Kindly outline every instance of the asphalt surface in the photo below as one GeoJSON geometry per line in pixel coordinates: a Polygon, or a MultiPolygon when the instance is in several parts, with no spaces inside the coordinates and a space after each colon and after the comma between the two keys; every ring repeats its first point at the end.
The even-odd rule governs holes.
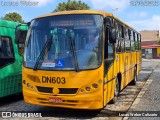
{"type": "MultiPolygon", "coordinates": [[[[70,119],[68,120],[73,119],[97,119],[102,120],[100,119],[111,120],[118,120],[124,118],[122,117],[114,116],[119,112],[126,112],[129,110],[136,98],[139,93],[147,80],[148,79],[155,68],[159,63],[159,61],[155,60],[147,60],[143,59],[142,67],[142,71],[140,72],[136,86],[127,86],[120,94],[120,96],[116,104],[108,104],[103,110],[99,111],[76,110],[70,109],[57,108],[49,107],[39,106],[28,104],[23,101],[23,99],[22,95],[12,96],[1,99],[0,100],[0,111],[25,111],[30,112],[34,111],[39,112],[45,112],[50,114],[48,115],[53,117],[44,117],[40,119],[44,119],[48,120],[53,119],[70,119]]],[[[154,95],[159,95],[159,97],[157,97],[158,100],[160,96],[158,92],[154,95]]],[[[24,119],[22,118],[14,118],[17,119],[24,119]]],[[[151,109],[153,107],[152,105],[151,109]]],[[[154,93],[149,93],[152,94],[154,93]]],[[[41,118],[36,118],[39,119],[41,118]]]]}
{"type": "Polygon", "coordinates": [[[154,70],[152,74],[147,81],[143,89],[141,90],[145,89],[144,93],[142,90],[142,95],[138,96],[140,97],[139,101],[137,97],[137,104],[136,104],[130,108],[130,111],[134,113],[137,113],[137,116],[139,113],[139,117],[130,117],[129,120],[160,120],[160,60],[156,62],[158,62],[159,63],[157,67],[154,70]],[[143,116],[146,115],[145,117],[143,116]],[[153,116],[155,117],[152,117],[153,116]]]}

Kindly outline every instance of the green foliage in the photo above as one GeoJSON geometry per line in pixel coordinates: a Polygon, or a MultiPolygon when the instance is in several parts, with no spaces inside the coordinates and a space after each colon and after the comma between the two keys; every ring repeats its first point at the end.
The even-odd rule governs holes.
{"type": "Polygon", "coordinates": [[[6,20],[17,22],[24,23],[24,22],[21,15],[15,12],[11,13],[9,13],[5,15],[5,16],[1,19],[6,20]]]}
{"type": "Polygon", "coordinates": [[[55,10],[52,12],[63,11],[77,10],[87,10],[91,8],[87,5],[87,4],[82,2],[79,0],[80,1],[73,0],[69,0],[66,2],[59,3],[55,10]]]}

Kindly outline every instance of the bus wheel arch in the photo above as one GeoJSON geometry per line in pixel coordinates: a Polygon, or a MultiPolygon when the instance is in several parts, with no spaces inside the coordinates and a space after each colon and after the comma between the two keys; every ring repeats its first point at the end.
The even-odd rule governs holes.
{"type": "Polygon", "coordinates": [[[132,85],[136,85],[137,79],[137,66],[136,64],[134,68],[134,71],[133,75],[134,73],[134,77],[133,80],[128,84],[132,85]]]}
{"type": "Polygon", "coordinates": [[[121,73],[118,73],[117,76],[119,84],[119,93],[121,89],[121,87],[122,75],[121,73]]]}
{"type": "Polygon", "coordinates": [[[108,103],[112,104],[116,103],[117,100],[119,96],[120,91],[121,83],[122,76],[121,73],[119,73],[116,78],[116,79],[115,83],[116,81],[114,91],[114,98],[108,103]]]}

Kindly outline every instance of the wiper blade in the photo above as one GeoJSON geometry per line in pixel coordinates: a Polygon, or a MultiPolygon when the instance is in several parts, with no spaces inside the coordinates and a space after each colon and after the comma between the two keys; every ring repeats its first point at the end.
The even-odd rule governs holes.
{"type": "Polygon", "coordinates": [[[39,55],[34,67],[33,70],[37,70],[41,64],[42,62],[39,61],[44,60],[44,55],[45,57],[46,49],[48,52],[47,48],[48,49],[51,47],[52,43],[53,36],[52,35],[51,39],[47,39],[47,40],[42,50],[39,55]]]}
{"type": "Polygon", "coordinates": [[[70,48],[73,55],[74,60],[74,64],[76,72],[80,71],[79,70],[78,62],[77,57],[75,50],[75,44],[73,38],[72,32],[73,31],[69,30],[69,34],[70,48]]]}

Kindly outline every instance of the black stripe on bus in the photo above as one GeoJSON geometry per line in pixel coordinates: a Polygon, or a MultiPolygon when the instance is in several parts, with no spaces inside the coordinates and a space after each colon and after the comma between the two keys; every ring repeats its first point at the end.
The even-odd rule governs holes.
{"type": "Polygon", "coordinates": [[[104,82],[104,85],[114,80],[116,78],[112,78],[112,79],[104,82]]]}

